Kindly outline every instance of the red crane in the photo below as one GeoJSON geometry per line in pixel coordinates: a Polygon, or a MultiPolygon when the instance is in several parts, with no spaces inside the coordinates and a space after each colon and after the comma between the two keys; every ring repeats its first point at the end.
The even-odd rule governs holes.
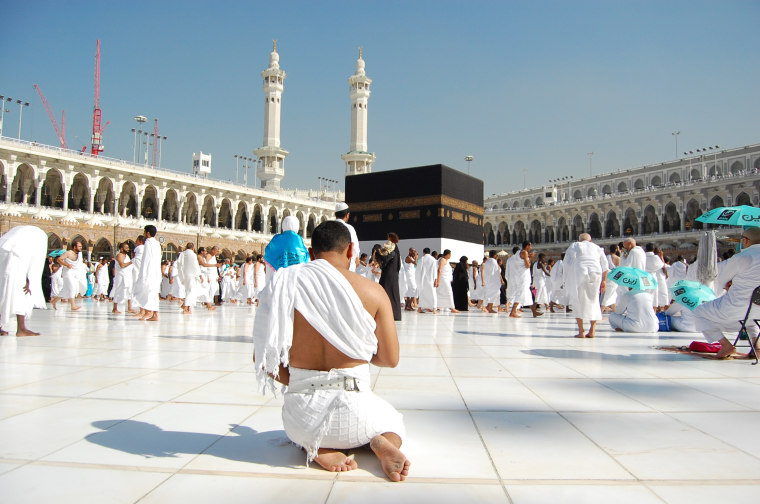
{"type": "Polygon", "coordinates": [[[92,133],[92,138],[91,155],[96,156],[105,149],[102,144],[102,133],[108,125],[110,121],[101,127],[102,112],[100,108],[99,101],[100,75],[100,41],[98,38],[95,59],[95,75],[94,98],[93,126],[92,133]]]}
{"type": "Polygon", "coordinates": [[[47,100],[38,85],[34,84],[34,87],[37,91],[39,95],[50,120],[53,126],[62,148],[68,149],[65,139],[65,109],[62,113],[61,127],[59,127],[54,114],[47,100]]]}

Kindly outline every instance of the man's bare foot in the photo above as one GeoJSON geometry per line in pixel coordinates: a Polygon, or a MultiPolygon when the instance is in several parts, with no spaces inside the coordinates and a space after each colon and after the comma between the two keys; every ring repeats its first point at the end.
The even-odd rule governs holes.
{"type": "Polygon", "coordinates": [[[594,338],[595,336],[595,331],[591,330],[592,331],[587,332],[585,337],[588,338],[594,338]]]}
{"type": "Polygon", "coordinates": [[[82,308],[81,306],[72,306],[71,309],[71,311],[76,311],[82,308]]]}
{"type": "Polygon", "coordinates": [[[451,311],[451,313],[460,313],[460,310],[458,310],[454,308],[452,308],[451,311]]]}
{"type": "Polygon", "coordinates": [[[533,312],[533,318],[536,318],[543,315],[544,313],[537,310],[536,310],[534,311],[533,312]]]}
{"type": "Polygon", "coordinates": [[[142,320],[151,321],[159,321],[159,318],[157,312],[154,312],[152,316],[150,318],[144,319],[142,320]]]}
{"type": "Polygon", "coordinates": [[[313,460],[325,469],[332,472],[343,472],[357,469],[358,465],[352,456],[347,456],[343,453],[336,450],[319,448],[318,452],[318,456],[313,460]]]}
{"type": "Polygon", "coordinates": [[[54,310],[57,310],[56,302],[55,301],[51,301],[51,304],[54,310]]]}
{"type": "Polygon", "coordinates": [[[721,349],[717,352],[716,357],[718,359],[727,359],[736,353],[736,348],[730,342],[726,344],[725,342],[721,341],[721,349]]]}
{"type": "Polygon", "coordinates": [[[586,337],[583,333],[579,333],[575,335],[574,334],[574,338],[584,338],[586,337]]]}
{"type": "Polygon", "coordinates": [[[211,305],[207,305],[207,309],[208,311],[212,311],[216,310],[216,307],[211,305]]]}
{"type": "Polygon", "coordinates": [[[130,314],[139,314],[139,311],[131,309],[129,309],[128,312],[130,314]]]}
{"type": "Polygon", "coordinates": [[[123,313],[115,309],[110,313],[115,314],[121,314],[123,313]]]}
{"type": "Polygon", "coordinates": [[[16,335],[17,337],[32,336],[37,336],[40,334],[26,329],[18,329],[16,335]]]}
{"type": "Polygon", "coordinates": [[[410,462],[398,448],[385,437],[382,435],[377,435],[370,442],[370,447],[380,461],[385,473],[390,480],[396,482],[405,480],[410,466],[410,462]]]}
{"type": "Polygon", "coordinates": [[[4,330],[0,329],[0,336],[3,336],[8,335],[8,332],[4,330]]]}

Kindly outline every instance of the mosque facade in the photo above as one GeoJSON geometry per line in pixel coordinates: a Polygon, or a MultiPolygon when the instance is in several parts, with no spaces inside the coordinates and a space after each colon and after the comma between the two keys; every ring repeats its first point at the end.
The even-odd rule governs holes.
{"type": "MultiPolygon", "coordinates": [[[[696,221],[697,217],[707,210],[722,206],[745,205],[759,206],[760,202],[760,144],[736,148],[716,149],[671,161],[577,179],[568,177],[545,186],[485,197],[484,242],[487,248],[509,248],[531,240],[535,247],[544,251],[562,251],[583,232],[589,232],[597,244],[606,245],[620,242],[624,237],[632,236],[639,242],[654,242],[663,248],[688,254],[697,244],[700,230],[712,227],[696,221]]],[[[737,228],[726,228],[721,234],[737,234],[737,228]]]]}
{"type": "MultiPolygon", "coordinates": [[[[0,136],[0,235],[16,225],[36,225],[48,233],[50,249],[64,247],[73,240],[80,240],[93,255],[110,257],[121,242],[134,240],[148,223],[155,225],[166,257],[173,258],[189,241],[201,246],[218,245],[224,255],[239,261],[252,253],[261,252],[273,235],[279,232],[282,220],[289,215],[297,217],[300,223],[299,232],[308,243],[314,228],[323,221],[334,218],[335,202],[345,200],[343,191],[285,190],[279,185],[284,175],[284,162],[288,152],[280,146],[281,102],[286,74],[280,67],[275,43],[268,68],[262,72],[265,100],[263,145],[254,151],[257,157],[257,171],[262,187],[252,188],[187,173],[181,173],[99,156],[95,158],[84,153],[0,136]]],[[[366,141],[366,108],[367,88],[363,92],[365,145],[366,141]]]]}

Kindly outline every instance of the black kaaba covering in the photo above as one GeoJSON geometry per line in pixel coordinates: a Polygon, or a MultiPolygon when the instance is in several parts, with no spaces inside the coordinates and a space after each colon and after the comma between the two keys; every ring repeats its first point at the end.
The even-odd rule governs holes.
{"type": "Polygon", "coordinates": [[[483,181],[441,164],[347,176],[345,180],[346,200],[351,213],[350,222],[355,228],[360,241],[385,241],[388,232],[396,232],[401,239],[446,238],[481,244],[483,240],[483,181]]]}

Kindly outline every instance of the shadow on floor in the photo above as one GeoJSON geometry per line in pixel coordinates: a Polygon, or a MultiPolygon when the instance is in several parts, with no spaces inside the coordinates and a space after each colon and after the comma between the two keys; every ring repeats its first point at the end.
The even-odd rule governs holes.
{"type": "Polygon", "coordinates": [[[159,338],[174,339],[183,339],[190,340],[209,341],[230,342],[249,343],[253,342],[252,336],[239,335],[235,336],[224,336],[202,335],[182,335],[174,336],[160,335],[159,338]]]}
{"type": "Polygon", "coordinates": [[[87,435],[85,439],[92,443],[116,450],[149,458],[160,457],[175,457],[179,454],[204,454],[231,460],[275,467],[303,468],[306,459],[304,451],[289,442],[283,430],[258,432],[249,427],[231,424],[232,430],[225,435],[205,433],[174,431],[166,431],[153,424],[132,420],[104,420],[92,422],[92,426],[104,430],[87,435]]]}
{"type": "Polygon", "coordinates": [[[700,359],[697,357],[681,354],[663,352],[650,354],[616,354],[570,349],[548,348],[550,349],[530,349],[520,350],[524,354],[543,357],[575,359],[601,360],[630,362],[639,361],[686,361],[700,359]]]}

